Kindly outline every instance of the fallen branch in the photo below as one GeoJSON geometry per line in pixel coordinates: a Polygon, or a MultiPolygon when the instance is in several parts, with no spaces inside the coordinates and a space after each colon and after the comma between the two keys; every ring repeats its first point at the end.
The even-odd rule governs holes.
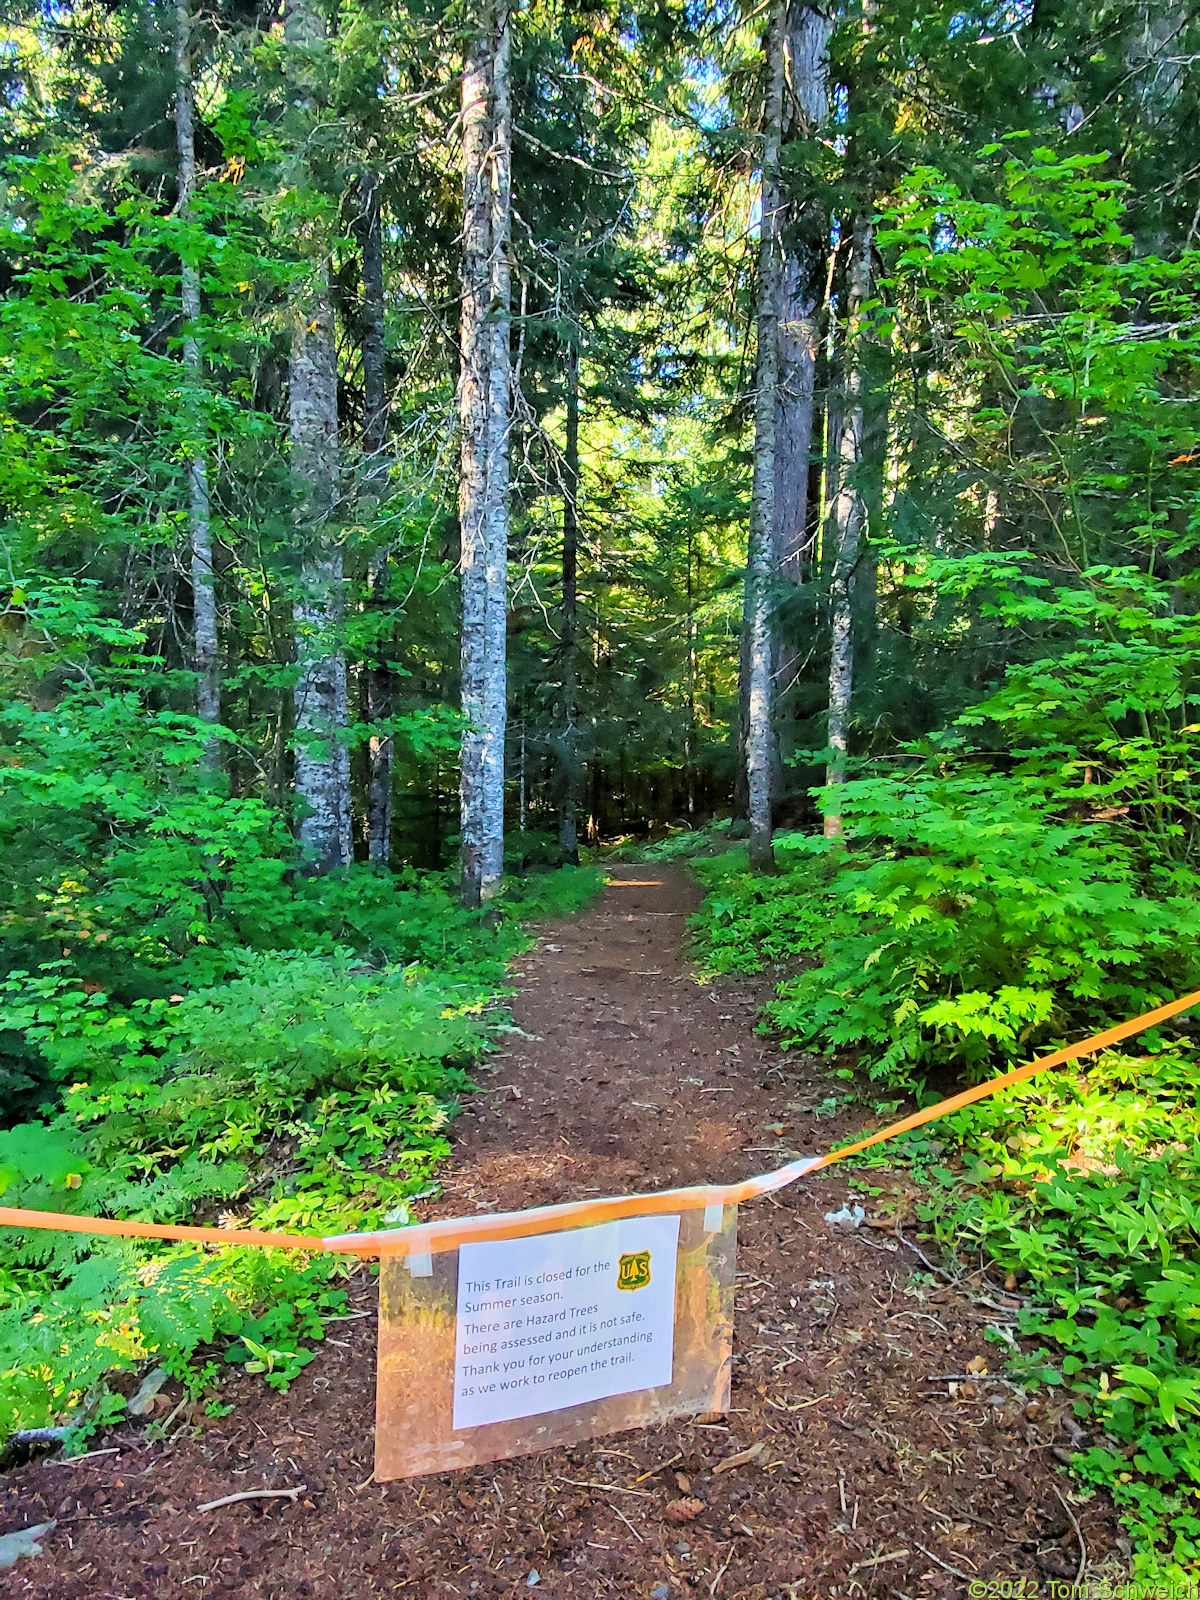
{"type": "Polygon", "coordinates": [[[893,1552],[883,1554],[855,1563],[850,1569],[848,1576],[853,1576],[859,1572],[909,1556],[908,1549],[900,1549],[893,1552]]]}
{"type": "Polygon", "coordinates": [[[1086,1570],[1087,1562],[1087,1553],[1080,1525],[1067,1500],[1055,1485],[1051,1484],[1053,1490],[1065,1510],[1079,1545],[1080,1557],[1077,1573],[1074,1581],[1076,1585],[1081,1584],[1086,1570]]]}
{"type": "Polygon", "coordinates": [[[261,1498],[287,1498],[294,1504],[297,1497],[306,1491],[307,1486],[302,1484],[291,1488],[251,1490],[238,1492],[200,1505],[196,1508],[198,1513],[206,1513],[229,1505],[261,1498]]]}
{"type": "Polygon", "coordinates": [[[923,1545],[914,1540],[915,1548],[919,1550],[927,1557],[944,1570],[970,1583],[974,1581],[969,1574],[965,1573],[958,1568],[945,1561],[923,1545]]]}
{"type": "Polygon", "coordinates": [[[907,1238],[898,1227],[895,1232],[895,1237],[918,1257],[918,1258],[929,1270],[949,1284],[954,1284],[960,1281],[943,1268],[935,1264],[923,1250],[912,1241],[907,1238]]]}
{"type": "Polygon", "coordinates": [[[591,1488],[609,1492],[623,1493],[653,1499],[653,1495],[649,1492],[612,1484],[561,1478],[560,1482],[574,1486],[591,1488]]]}

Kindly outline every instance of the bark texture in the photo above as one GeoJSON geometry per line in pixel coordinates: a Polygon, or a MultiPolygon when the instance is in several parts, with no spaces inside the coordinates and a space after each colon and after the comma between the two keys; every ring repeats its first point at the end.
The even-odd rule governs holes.
{"type": "Polygon", "coordinates": [[[489,381],[485,660],[485,707],[487,726],[484,754],[485,818],[484,866],[481,893],[485,900],[498,885],[503,871],[506,730],[507,722],[507,611],[512,395],[510,281],[512,124],[510,86],[510,26],[507,0],[497,0],[495,16],[495,46],[492,67],[492,111],[490,177],[489,315],[491,338],[489,381]]]}
{"type": "MultiPolygon", "coordinates": [[[[774,557],[781,581],[795,585],[809,576],[813,531],[809,514],[809,485],[816,383],[816,368],[826,271],[828,219],[814,196],[791,194],[780,219],[782,255],[774,526],[774,557]]],[[[828,119],[828,52],[833,20],[820,7],[793,1],[788,7],[786,32],[788,133],[794,138],[812,138],[828,119]]]]}
{"type": "MultiPolygon", "coordinates": [[[[364,460],[363,489],[382,489],[387,476],[387,411],[385,377],[385,304],[382,214],[378,178],[369,172],[360,179],[360,215],[358,228],[362,268],[362,335],[361,352],[363,387],[362,453],[364,460]]],[[[394,745],[389,733],[376,731],[370,735],[367,748],[366,827],[368,860],[384,867],[390,863],[394,745]]],[[[394,689],[392,673],[382,659],[369,660],[364,667],[363,703],[366,720],[374,725],[386,721],[393,713],[394,689]]],[[[368,605],[379,613],[387,604],[387,552],[380,551],[368,576],[368,605]]]]}
{"type": "Polygon", "coordinates": [[[363,282],[362,313],[363,445],[369,477],[379,469],[385,445],[387,416],[385,381],[385,301],[381,205],[378,180],[374,174],[365,174],[360,182],[361,215],[359,224],[363,282]]]}
{"type": "Polygon", "coordinates": [[[779,369],[780,253],[780,206],[779,171],[784,81],[785,0],[772,0],[766,35],[766,83],[758,277],[755,430],[751,514],[744,613],[747,702],[745,755],[748,808],[750,827],[749,852],[751,868],[765,872],[774,869],[772,841],[772,662],[771,619],[775,502],[776,437],[779,369]]]}
{"type": "MultiPolygon", "coordinates": [[[[207,457],[202,440],[203,422],[197,401],[203,380],[203,359],[196,331],[201,311],[200,270],[184,251],[181,261],[182,356],[186,382],[185,404],[195,430],[188,461],[190,572],[193,601],[193,632],[194,666],[197,677],[196,708],[198,719],[211,724],[220,723],[220,678],[218,630],[212,547],[210,497],[207,457]]],[[[195,179],[194,101],[190,49],[191,18],[187,0],[177,0],[175,48],[175,123],[178,163],[178,210],[181,221],[189,222],[195,179]]],[[[216,768],[219,761],[219,743],[214,737],[205,745],[205,765],[216,768]]]]}
{"type": "Polygon", "coordinates": [[[467,906],[479,906],[499,884],[503,852],[504,753],[507,700],[506,651],[509,449],[511,421],[510,300],[508,251],[511,205],[511,118],[508,87],[509,26],[506,0],[487,5],[467,43],[462,80],[463,190],[460,411],[461,453],[459,508],[461,548],[461,687],[465,723],[461,749],[460,804],[462,893],[467,906]]]}
{"type": "MultiPolygon", "coordinates": [[[[394,743],[390,733],[375,730],[369,737],[367,752],[367,840],[368,860],[385,867],[390,864],[393,787],[394,743]]],[[[394,708],[392,673],[381,659],[367,664],[365,672],[364,707],[367,721],[377,727],[392,716],[394,708]]],[[[386,583],[387,566],[385,557],[369,575],[370,604],[380,608],[388,603],[382,592],[386,583]]]]}
{"type": "MultiPolygon", "coordinates": [[[[844,784],[854,677],[853,582],[860,555],[867,505],[861,478],[865,437],[865,348],[862,308],[870,294],[873,254],[873,227],[862,215],[854,220],[849,270],[840,435],[838,442],[838,489],[832,504],[829,533],[833,554],[830,594],[831,653],[829,686],[827,786],[844,784]]],[[[839,836],[843,825],[835,804],[825,815],[825,836],[839,836]]]]}
{"type": "Polygon", "coordinates": [[[579,763],[577,746],[578,684],[577,640],[578,628],[578,501],[580,474],[579,451],[579,387],[578,354],[573,343],[566,352],[566,375],[567,379],[565,449],[562,466],[563,518],[561,621],[562,694],[564,727],[561,736],[559,842],[565,862],[579,864],[577,825],[579,763]]]}
{"type": "MultiPolygon", "coordinates": [[[[325,873],[353,859],[349,753],[343,735],[347,722],[347,669],[341,639],[344,611],[343,558],[334,523],[338,498],[339,458],[336,341],[327,243],[318,237],[311,246],[309,269],[292,297],[289,369],[289,446],[291,470],[300,487],[302,557],[299,592],[293,606],[298,674],[294,692],[295,754],[294,786],[298,813],[298,835],[312,870],[325,873]]],[[[289,5],[284,22],[288,44],[311,52],[324,40],[324,23],[306,3],[289,5]]],[[[315,116],[311,100],[300,105],[315,116]]]]}

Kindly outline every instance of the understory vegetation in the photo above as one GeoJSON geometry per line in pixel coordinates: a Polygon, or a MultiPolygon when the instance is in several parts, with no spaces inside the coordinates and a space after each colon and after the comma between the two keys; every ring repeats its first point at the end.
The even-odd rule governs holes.
{"type": "MultiPolygon", "coordinates": [[[[845,839],[777,838],[778,876],[752,875],[740,850],[694,858],[709,893],[694,923],[702,961],[711,971],[774,972],[778,985],[765,1022],[788,1046],[826,1053],[886,1124],[913,1095],[921,1105],[1200,986],[1195,879],[1185,859],[1166,867],[1122,817],[1103,819],[1049,777],[1049,762],[1002,775],[961,752],[848,784],[840,801],[845,839]]],[[[1195,1018],[1185,1015],[1114,1050],[1001,1093],[870,1153],[873,1165],[910,1161],[925,1190],[917,1211],[949,1262],[983,1251],[1024,1298],[1019,1327],[1026,1354],[1009,1354],[1017,1379],[1062,1390],[1089,1437],[1071,1463],[1085,1482],[1111,1492],[1135,1541],[1138,1574],[1182,1578],[1200,1559],[1200,1122],[1195,1089],[1200,1063],[1195,1018]]]]}
{"type": "MultiPolygon", "coordinates": [[[[765,1021],[790,1047],[826,1053],[876,1110],[937,1097],[1200,986],[1200,11],[1163,0],[765,0],[763,6],[620,0],[282,0],[8,0],[0,44],[0,1204],[81,1214],[328,1232],[399,1222],[436,1180],[455,1110],[504,1016],[505,969],[533,920],[595,891],[587,853],[613,845],[694,859],[709,889],[695,932],[712,971],[771,971],[777,987],[765,1021]]],[[[1114,1494],[1137,1538],[1139,1573],[1200,1564],[1200,1019],[1188,1018],[962,1115],[902,1147],[924,1177],[929,1232],[990,1254],[1027,1297],[1021,1375],[1067,1392],[1091,1438],[1075,1469],[1114,1494]]],[[[147,1244],[0,1228],[0,1430],[67,1424],[77,1437],[121,1412],[139,1368],[165,1366],[198,1405],[222,1405],[215,1379],[232,1362],[286,1387],[343,1301],[339,1263],[275,1252],[147,1244]]]]}
{"type": "MultiPolygon", "coordinates": [[[[464,908],[443,874],[358,865],[317,879],[298,874],[299,854],[275,815],[258,800],[232,798],[204,767],[206,732],[194,719],[156,710],[123,679],[99,673],[45,710],[13,702],[2,713],[7,763],[0,771],[0,851],[8,865],[0,911],[0,1066],[11,1122],[0,1134],[0,1195],[7,1206],[164,1222],[260,1227],[322,1235],[405,1221],[407,1199],[431,1189],[469,1068],[504,1024],[505,964],[527,942],[522,920],[571,909],[596,890],[598,874],[584,867],[514,878],[486,922],[464,908]]],[[[68,1421],[79,1434],[121,1413],[125,1402],[111,1378],[154,1360],[198,1397],[212,1392],[223,1363],[237,1362],[283,1388],[312,1357],[312,1342],[345,1302],[338,1285],[348,1259],[245,1247],[223,1249],[6,1229],[0,1242],[0,1434],[68,1421]]],[[[116,643],[136,653],[137,638],[117,635],[116,643]]]]}
{"type": "MultiPolygon", "coordinates": [[[[158,1222],[197,1222],[323,1235],[405,1223],[410,1198],[435,1191],[437,1167],[449,1151],[447,1131],[472,1066],[504,1026],[505,962],[528,941],[520,920],[572,910],[595,892],[599,879],[589,868],[567,868],[513,885],[503,917],[484,927],[433,874],[386,877],[366,867],[259,892],[256,944],[220,939],[209,922],[179,951],[146,941],[120,978],[78,980],[68,956],[11,972],[0,987],[0,1040],[11,1044],[10,1079],[29,1101],[28,1118],[0,1132],[0,1193],[3,1205],[158,1222]],[[221,981],[188,981],[191,954],[221,981]]],[[[222,1250],[62,1233],[6,1231],[0,1249],[0,1433],[68,1421],[78,1436],[123,1412],[125,1401],[108,1378],[154,1361],[215,1407],[221,1363],[239,1363],[283,1388],[312,1357],[311,1343],[345,1303],[337,1284],[354,1259],[237,1246],[222,1250]]],[[[57,936],[73,940],[110,906],[81,892],[57,921],[57,936]]],[[[187,886],[167,876],[159,882],[165,905],[187,886]]],[[[216,894],[226,887],[214,863],[209,884],[216,894]]]]}

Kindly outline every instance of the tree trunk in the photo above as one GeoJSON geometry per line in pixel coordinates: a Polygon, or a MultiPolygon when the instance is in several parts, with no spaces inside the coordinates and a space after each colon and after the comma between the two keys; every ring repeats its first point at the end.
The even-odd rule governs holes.
{"type": "MultiPolygon", "coordinates": [[[[193,607],[194,665],[197,677],[197,717],[211,725],[220,723],[220,681],[218,632],[214,579],[207,458],[202,439],[203,423],[197,403],[203,379],[203,362],[196,330],[201,311],[200,274],[185,245],[181,260],[182,355],[185,374],[185,405],[196,432],[189,444],[188,468],[190,560],[193,607]]],[[[195,176],[194,107],[190,52],[190,14],[187,0],[177,0],[175,51],[176,90],[175,121],[178,162],[178,211],[181,223],[189,223],[195,176]]],[[[205,745],[204,765],[215,769],[219,763],[219,742],[214,736],[205,745]]]]}
{"type": "MultiPolygon", "coordinates": [[[[795,172],[781,201],[780,229],[781,269],[773,556],[780,595],[799,590],[811,574],[815,527],[810,505],[816,401],[816,374],[828,255],[828,219],[823,204],[795,172]]],[[[828,116],[828,47],[833,21],[807,0],[790,0],[786,18],[787,77],[784,106],[784,139],[791,141],[809,141],[824,125],[828,116]]],[[[774,705],[773,784],[776,795],[782,793],[784,765],[796,742],[789,734],[796,685],[808,647],[799,634],[798,605],[786,606],[786,598],[772,629],[774,705]]]]}
{"type": "Polygon", "coordinates": [[[784,74],[784,0],[771,0],[765,50],[766,83],[758,277],[755,431],[751,512],[743,629],[746,639],[747,689],[746,775],[750,828],[749,857],[754,870],[774,870],[772,839],[772,672],[771,617],[775,504],[776,418],[778,398],[780,280],[779,229],[779,170],[784,74]]]}
{"type": "Polygon", "coordinates": [[[803,252],[793,251],[783,263],[781,288],[780,367],[776,428],[777,432],[775,505],[773,539],[775,560],[781,580],[795,587],[803,581],[810,537],[808,513],[809,473],[813,433],[816,360],[821,291],[813,292],[816,275],[803,252]]]}
{"type": "Polygon", "coordinates": [[[511,33],[508,0],[495,0],[495,51],[493,60],[490,206],[489,313],[492,341],[489,377],[485,693],[487,729],[484,763],[486,836],[481,894],[485,900],[498,886],[503,870],[507,697],[507,625],[511,426],[512,422],[511,293],[510,275],[512,122],[510,88],[511,33]]]}
{"type": "MultiPolygon", "coordinates": [[[[378,180],[374,174],[365,174],[360,181],[361,215],[359,225],[363,285],[362,316],[363,432],[364,488],[381,487],[386,476],[385,307],[381,210],[378,180]]],[[[368,860],[383,867],[390,863],[394,745],[391,735],[377,730],[370,734],[367,749],[366,831],[368,860]]],[[[379,725],[393,713],[393,680],[377,643],[374,657],[365,664],[365,709],[368,722],[379,725]]],[[[378,552],[368,578],[368,605],[379,614],[386,605],[387,552],[378,552]]]]}
{"type": "Polygon", "coordinates": [[[738,678],[738,695],[734,725],[731,730],[734,762],[734,780],[732,802],[733,817],[740,819],[749,818],[749,798],[747,784],[747,745],[749,720],[750,636],[743,624],[739,643],[738,678]]]}
{"type": "Polygon", "coordinates": [[[461,750],[460,806],[463,903],[476,908],[496,888],[502,868],[503,830],[509,445],[511,394],[508,240],[511,197],[511,119],[508,101],[508,16],[489,5],[467,44],[462,80],[463,194],[460,414],[461,448],[459,508],[461,551],[461,693],[465,722],[461,750]]]}
{"type": "MultiPolygon", "coordinates": [[[[352,862],[352,843],[349,750],[342,735],[347,723],[347,671],[341,636],[344,611],[342,550],[334,541],[332,525],[338,496],[337,358],[327,242],[322,237],[313,242],[307,273],[293,295],[289,375],[289,462],[302,494],[303,540],[299,593],[292,607],[299,672],[294,692],[296,743],[294,791],[299,808],[298,835],[313,871],[324,872],[352,862]]],[[[310,51],[325,38],[323,21],[305,4],[292,4],[285,15],[286,42],[310,51]]]]}
{"type": "Polygon", "coordinates": [[[686,678],[687,718],[685,730],[685,768],[686,806],[689,823],[694,821],[696,810],[696,775],[697,743],[696,692],[698,663],[694,573],[694,531],[692,519],[687,519],[686,550],[686,581],[685,586],[687,641],[687,673],[686,678]]]}
{"type": "MultiPolygon", "coordinates": [[[[393,715],[392,673],[383,660],[376,659],[367,663],[365,671],[365,708],[367,721],[375,727],[368,740],[367,809],[367,845],[369,861],[380,866],[389,866],[393,801],[393,739],[390,732],[379,731],[379,726],[393,715]]],[[[377,611],[387,603],[382,593],[387,581],[387,563],[384,555],[368,576],[369,602],[377,611]]],[[[377,643],[374,647],[377,657],[380,648],[377,643]]]]}
{"type": "Polygon", "coordinates": [[[361,350],[364,410],[362,443],[369,478],[374,477],[382,464],[380,460],[385,445],[387,415],[385,385],[385,303],[381,209],[378,179],[374,174],[366,174],[360,181],[361,212],[360,231],[363,288],[362,307],[363,333],[361,350]]]}
{"type": "MultiPolygon", "coordinates": [[[[828,227],[824,210],[810,197],[792,197],[780,217],[782,268],[774,526],[775,559],[781,579],[794,585],[802,581],[809,538],[808,496],[820,313],[824,296],[828,227]]],[[[833,20],[813,5],[792,0],[785,20],[791,136],[811,139],[828,117],[828,49],[833,20]]]]}
{"type": "Polygon", "coordinates": [[[890,425],[890,374],[887,349],[877,339],[867,338],[862,343],[860,363],[863,375],[864,433],[858,486],[863,500],[862,541],[851,589],[853,625],[854,674],[858,684],[869,683],[873,675],[878,635],[878,551],[884,513],[890,425]]]}
{"type": "Polygon", "coordinates": [[[577,829],[578,784],[577,723],[578,682],[577,643],[578,602],[577,598],[579,459],[579,390],[578,353],[573,343],[566,350],[567,375],[565,452],[562,466],[563,514],[561,633],[563,724],[560,764],[560,797],[559,842],[565,862],[579,865],[577,829]]]}
{"type": "MultiPolygon", "coordinates": [[[[843,396],[837,466],[838,486],[831,513],[832,572],[830,586],[831,653],[829,687],[828,744],[831,753],[825,777],[831,788],[845,783],[854,671],[852,592],[866,511],[864,488],[860,475],[864,452],[864,415],[865,363],[862,307],[870,294],[874,228],[864,216],[854,220],[851,246],[843,372],[843,396]]],[[[824,832],[828,838],[842,834],[842,821],[834,800],[825,814],[824,832]]]]}

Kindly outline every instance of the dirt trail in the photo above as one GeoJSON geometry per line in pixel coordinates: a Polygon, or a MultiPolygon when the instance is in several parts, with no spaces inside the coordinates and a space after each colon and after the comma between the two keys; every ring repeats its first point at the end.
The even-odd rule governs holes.
{"type": "MultiPolygon", "coordinates": [[[[781,1597],[966,1595],[968,1580],[1075,1578],[1083,1537],[1092,1571],[1112,1553],[1116,1530],[1103,1500],[1063,1506],[1072,1488],[1058,1465],[1079,1432],[1063,1407],[1028,1401],[974,1366],[1004,1367],[986,1328],[1011,1324],[1014,1302],[977,1275],[942,1287],[884,1228],[842,1231],[823,1220],[853,1193],[852,1175],[835,1170],[741,1209],[733,1409],[726,1418],[670,1425],[445,1477],[381,1486],[371,1483],[375,1282],[365,1270],[351,1283],[355,1312],[285,1397],[241,1376],[227,1386],[234,1413],[164,1447],[131,1428],[98,1441],[108,1453],[75,1464],[42,1462],[6,1475],[0,1533],[58,1517],[44,1555],[0,1576],[0,1592],[43,1600],[154,1600],[210,1594],[343,1600],[369,1596],[597,1596],[758,1600],[781,1597]],[[196,1505],[245,1488],[306,1486],[297,1500],[253,1501],[198,1515],[196,1505]],[[760,1462],[713,1474],[720,1461],[762,1441],[760,1462]],[[663,1511],[682,1498],[702,1502],[694,1520],[672,1524],[663,1511]]],[[[461,1121],[443,1195],[424,1215],[452,1215],[703,1180],[728,1181],[780,1164],[790,1150],[813,1154],[855,1126],[829,1103],[841,1086],[810,1059],[782,1056],[752,1030],[762,993],[741,981],[698,986],[683,958],[684,921],[700,894],[682,867],[621,867],[595,908],[549,931],[519,966],[516,1034],[461,1121]]],[[[868,1208],[909,1204],[903,1176],[874,1172],[868,1208]]]]}

